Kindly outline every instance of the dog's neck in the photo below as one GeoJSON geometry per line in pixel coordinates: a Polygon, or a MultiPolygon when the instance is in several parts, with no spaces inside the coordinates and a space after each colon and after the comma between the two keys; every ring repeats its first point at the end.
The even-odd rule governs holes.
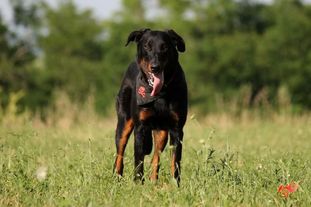
{"type": "Polygon", "coordinates": [[[165,96],[165,89],[166,88],[162,87],[161,91],[156,94],[157,95],[152,95],[153,86],[151,84],[153,83],[148,83],[148,78],[146,78],[146,74],[142,71],[140,71],[137,77],[136,84],[136,97],[137,105],[141,106],[145,106],[150,104],[151,103],[152,103],[161,97],[165,96]]]}

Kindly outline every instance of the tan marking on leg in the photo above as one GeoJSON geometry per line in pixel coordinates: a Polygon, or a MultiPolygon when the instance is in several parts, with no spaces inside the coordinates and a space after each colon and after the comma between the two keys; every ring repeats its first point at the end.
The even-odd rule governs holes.
{"type": "Polygon", "coordinates": [[[125,124],[121,137],[119,142],[119,146],[117,151],[116,164],[115,169],[117,174],[121,175],[123,167],[123,159],[125,148],[129,138],[131,132],[132,132],[134,125],[133,120],[131,119],[129,119],[125,124]]]}
{"type": "Polygon", "coordinates": [[[150,109],[142,109],[139,113],[139,120],[141,121],[145,121],[149,118],[154,115],[154,111],[153,111],[150,109]]]}
{"type": "Polygon", "coordinates": [[[154,140],[155,146],[154,153],[151,164],[152,166],[152,172],[150,178],[152,181],[156,181],[158,178],[159,165],[160,159],[160,155],[163,151],[167,143],[168,137],[168,132],[165,130],[156,130],[158,131],[154,131],[154,140]]]}

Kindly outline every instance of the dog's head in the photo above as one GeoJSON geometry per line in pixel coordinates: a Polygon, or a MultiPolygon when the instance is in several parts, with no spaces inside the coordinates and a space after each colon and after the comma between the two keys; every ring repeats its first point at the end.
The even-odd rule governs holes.
{"type": "Polygon", "coordinates": [[[148,79],[148,80],[153,87],[153,91],[152,94],[154,95],[160,91],[163,85],[164,81],[164,74],[165,70],[169,70],[171,68],[167,65],[175,64],[178,60],[178,52],[185,52],[185,44],[183,39],[174,30],[158,31],[153,31],[149,29],[143,29],[141,30],[131,32],[127,39],[126,47],[130,42],[135,41],[137,44],[137,60],[140,67],[148,79]]]}

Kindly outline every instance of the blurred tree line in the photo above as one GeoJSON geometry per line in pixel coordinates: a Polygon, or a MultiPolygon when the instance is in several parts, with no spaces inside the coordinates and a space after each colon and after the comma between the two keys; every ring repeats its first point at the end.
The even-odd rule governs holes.
{"type": "Polygon", "coordinates": [[[7,105],[11,94],[21,91],[23,95],[18,104],[20,112],[26,109],[43,114],[46,109],[52,107],[59,91],[63,91],[75,102],[83,104],[88,96],[94,96],[97,111],[103,113],[110,109],[127,65],[134,59],[136,46],[123,47],[130,31],[146,27],[160,29],[172,28],[186,40],[186,53],[180,55],[180,60],[186,73],[191,101],[191,106],[205,112],[215,110],[219,104],[235,100],[242,107],[252,107],[268,103],[277,109],[286,97],[295,110],[311,110],[311,6],[298,0],[275,0],[270,5],[250,0],[189,0],[171,1],[123,0],[121,9],[108,19],[100,20],[95,18],[91,10],[79,10],[71,0],[62,1],[55,9],[42,1],[22,0],[10,0],[15,22],[5,23],[0,15],[0,104],[4,109],[7,105]]]}

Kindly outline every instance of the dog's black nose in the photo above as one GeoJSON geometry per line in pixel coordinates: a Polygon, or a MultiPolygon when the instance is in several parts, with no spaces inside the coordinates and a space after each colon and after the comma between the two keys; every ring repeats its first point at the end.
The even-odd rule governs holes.
{"type": "Polygon", "coordinates": [[[154,73],[156,73],[160,71],[160,66],[158,65],[152,65],[151,67],[151,71],[154,73]]]}

